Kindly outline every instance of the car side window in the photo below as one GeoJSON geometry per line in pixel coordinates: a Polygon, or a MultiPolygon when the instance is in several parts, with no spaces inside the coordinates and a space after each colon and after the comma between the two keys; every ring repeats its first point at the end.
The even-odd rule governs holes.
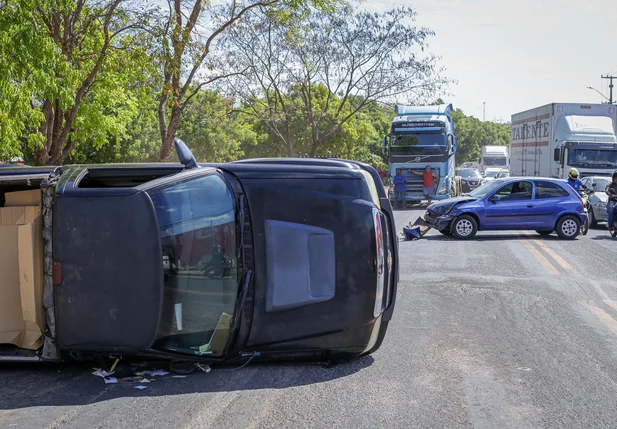
{"type": "Polygon", "coordinates": [[[501,201],[511,201],[530,200],[532,197],[532,191],[533,187],[531,182],[525,181],[520,181],[518,182],[513,182],[506,185],[497,191],[496,195],[499,195],[501,201]]]}
{"type": "Polygon", "coordinates": [[[547,182],[536,182],[536,199],[560,198],[568,196],[570,194],[564,189],[555,183],[547,182]]]}

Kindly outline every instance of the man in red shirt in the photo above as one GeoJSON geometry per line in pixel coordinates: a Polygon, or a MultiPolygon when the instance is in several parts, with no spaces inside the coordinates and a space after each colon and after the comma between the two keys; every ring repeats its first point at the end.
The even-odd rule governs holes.
{"type": "Polygon", "coordinates": [[[426,166],[424,172],[420,173],[410,170],[411,173],[417,175],[422,176],[423,180],[423,193],[425,197],[426,197],[428,201],[428,205],[432,204],[432,199],[434,195],[434,185],[438,179],[438,175],[432,172],[430,166],[426,166]]]}

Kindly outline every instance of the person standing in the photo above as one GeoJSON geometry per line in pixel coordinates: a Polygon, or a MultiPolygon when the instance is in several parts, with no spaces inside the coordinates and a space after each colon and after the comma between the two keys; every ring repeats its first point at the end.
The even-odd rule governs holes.
{"type": "Polygon", "coordinates": [[[399,201],[399,208],[405,208],[406,204],[406,179],[403,175],[401,169],[397,169],[395,175],[392,180],[394,187],[393,191],[395,196],[395,201],[399,201]]]}
{"type": "Polygon", "coordinates": [[[423,193],[427,200],[429,206],[432,202],[432,199],[434,195],[434,186],[439,177],[431,171],[431,167],[427,165],[424,172],[420,173],[414,171],[410,171],[416,175],[422,176],[423,180],[423,193]]]}
{"type": "Polygon", "coordinates": [[[611,234],[611,235],[615,235],[614,220],[615,211],[615,207],[617,199],[617,171],[614,171],[612,177],[612,182],[606,187],[605,192],[609,199],[607,204],[608,220],[608,228],[611,234]]]}

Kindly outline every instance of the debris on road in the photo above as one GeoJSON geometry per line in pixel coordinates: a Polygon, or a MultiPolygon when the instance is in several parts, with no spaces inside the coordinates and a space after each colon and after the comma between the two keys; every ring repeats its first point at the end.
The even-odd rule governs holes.
{"type": "Polygon", "coordinates": [[[431,228],[420,216],[412,225],[411,221],[407,226],[403,228],[402,238],[405,240],[416,240],[422,238],[431,228]]]}

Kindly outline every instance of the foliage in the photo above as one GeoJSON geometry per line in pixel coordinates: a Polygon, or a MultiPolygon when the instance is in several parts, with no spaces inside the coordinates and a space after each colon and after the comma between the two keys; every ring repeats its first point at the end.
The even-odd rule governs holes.
{"type": "Polygon", "coordinates": [[[308,18],[283,25],[266,13],[255,12],[247,15],[246,19],[231,29],[226,40],[231,50],[237,53],[238,64],[247,71],[234,80],[232,87],[236,96],[243,100],[246,112],[264,123],[272,135],[277,138],[288,156],[296,154],[317,155],[321,146],[341,132],[347,123],[355,119],[373,103],[391,101],[404,96],[422,99],[438,90],[446,81],[440,77],[435,67],[436,57],[422,54],[428,37],[433,34],[430,30],[409,25],[415,17],[413,10],[406,8],[395,9],[382,13],[371,13],[349,7],[341,7],[334,10],[313,10],[308,18]],[[302,124],[306,132],[297,133],[299,116],[305,118],[302,124]]]}
{"type": "MultiPolygon", "coordinates": [[[[401,8],[377,14],[368,13],[341,0],[251,0],[223,2],[172,0],[150,4],[143,0],[0,0],[0,159],[21,156],[30,164],[48,164],[155,161],[172,159],[173,137],[183,138],[201,162],[221,162],[250,157],[304,155],[338,155],[384,167],[381,140],[389,131],[394,109],[385,106],[401,99],[420,101],[440,90],[446,81],[439,76],[434,57],[423,52],[426,41],[433,33],[414,24],[415,14],[411,9],[401,8]]],[[[470,156],[474,156],[475,144],[469,144],[470,156]]]]}
{"type": "Polygon", "coordinates": [[[10,117],[1,125],[0,136],[7,147],[4,152],[13,153],[26,139],[26,151],[34,152],[37,163],[42,165],[63,163],[77,146],[86,140],[96,148],[101,148],[109,142],[122,137],[128,124],[136,117],[141,94],[127,90],[140,79],[148,65],[143,51],[135,47],[140,35],[134,32],[145,18],[142,13],[132,11],[130,2],[121,0],[96,1],[80,0],[51,0],[41,3],[30,0],[9,0],[0,13],[0,41],[9,42],[0,49],[0,64],[8,64],[0,75],[0,93],[3,103],[0,117],[10,117]],[[7,110],[7,106],[18,106],[7,110]]]}
{"type": "Polygon", "coordinates": [[[508,145],[510,141],[510,127],[506,125],[489,122],[483,122],[472,116],[466,116],[461,109],[457,109],[453,112],[453,116],[455,127],[455,134],[458,142],[457,163],[470,162],[476,162],[480,160],[481,156],[481,147],[488,145],[508,145]]]}

